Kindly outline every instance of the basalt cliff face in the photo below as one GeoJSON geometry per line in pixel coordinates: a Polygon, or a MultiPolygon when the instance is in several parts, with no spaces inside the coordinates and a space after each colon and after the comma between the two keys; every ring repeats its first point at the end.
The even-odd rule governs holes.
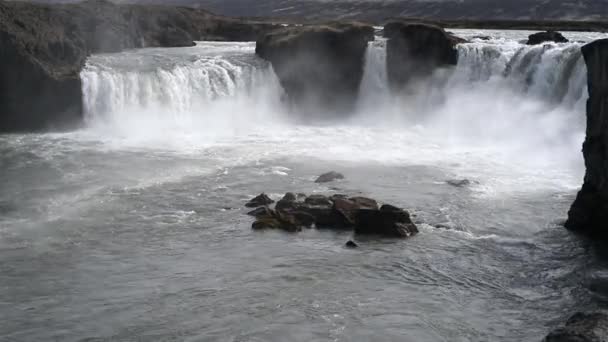
{"type": "Polygon", "coordinates": [[[458,52],[455,47],[458,43],[465,41],[448,33],[442,28],[433,24],[402,21],[393,21],[386,24],[384,28],[384,35],[387,39],[387,61],[388,78],[392,89],[398,91],[409,85],[412,81],[428,77],[437,69],[456,65],[458,61],[458,52]]]}
{"type": "Polygon", "coordinates": [[[608,222],[608,39],[595,41],[584,46],[582,50],[587,67],[589,98],[587,104],[587,124],[586,137],[583,147],[586,168],[586,172],[583,186],[569,212],[569,216],[566,227],[572,230],[596,237],[608,238],[608,230],[606,226],[608,222]]]}
{"type": "Polygon", "coordinates": [[[188,8],[161,6],[117,5],[110,2],[96,0],[76,4],[52,5],[0,1],[0,132],[28,131],[48,129],[60,129],[80,124],[82,115],[81,88],[79,75],[88,55],[93,53],[114,52],[132,48],[191,46],[195,40],[254,41],[259,35],[275,26],[269,24],[252,22],[218,16],[206,11],[188,8]]]}
{"type": "Polygon", "coordinates": [[[256,43],[256,54],[272,63],[274,69],[293,106],[300,110],[347,112],[351,110],[356,100],[363,73],[364,60],[368,42],[374,39],[374,30],[372,26],[358,23],[337,23],[335,24],[285,27],[266,34],[256,43]]]}

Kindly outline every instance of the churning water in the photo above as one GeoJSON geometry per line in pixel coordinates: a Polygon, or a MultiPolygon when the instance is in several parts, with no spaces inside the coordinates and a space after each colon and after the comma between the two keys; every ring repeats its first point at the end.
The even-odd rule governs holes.
{"type": "Polygon", "coordinates": [[[200,43],[193,48],[151,49],[92,56],[82,74],[87,127],[67,134],[0,135],[0,312],[3,316],[0,336],[9,341],[80,340],[271,341],[535,341],[574,311],[596,307],[602,300],[602,275],[591,247],[560,227],[585,171],[580,150],[585,132],[586,71],[579,47],[599,34],[568,34],[574,43],[527,47],[520,42],[528,32],[456,30],[472,42],[459,46],[459,64],[395,95],[388,90],[384,41],[370,43],[357,108],[351,115],[306,125],[285,107],[279,81],[267,63],[255,57],[253,43],[200,43]],[[263,191],[277,197],[286,192],[361,194],[410,209],[420,224],[422,234],[405,241],[365,239],[357,251],[341,248],[350,234],[313,230],[294,235],[277,232],[253,232],[241,206],[248,198],[263,191]],[[314,176],[329,170],[341,171],[348,178],[330,186],[313,184],[314,176]],[[446,179],[471,179],[471,187],[456,188],[446,184],[446,179]]]}

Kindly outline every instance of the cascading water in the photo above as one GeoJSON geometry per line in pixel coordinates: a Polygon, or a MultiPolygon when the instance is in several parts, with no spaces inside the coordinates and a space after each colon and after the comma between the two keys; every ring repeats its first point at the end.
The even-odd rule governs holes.
{"type": "Polygon", "coordinates": [[[82,74],[86,124],[92,127],[108,126],[127,129],[140,127],[166,129],[198,129],[211,131],[215,128],[227,128],[244,120],[258,120],[269,119],[280,101],[281,89],[270,65],[253,56],[254,43],[200,43],[195,48],[177,49],[165,55],[161,49],[150,49],[90,57],[82,74]]]}
{"type": "MultiPolygon", "coordinates": [[[[153,340],[186,340],[295,341],[538,341],[573,312],[596,309],[605,299],[593,292],[606,288],[605,261],[596,263],[590,245],[569,234],[560,226],[581,183],[584,168],[580,148],[584,133],[585,69],[576,43],[529,47],[521,43],[530,32],[454,30],[471,43],[459,45],[459,65],[439,72],[401,95],[388,91],[385,42],[381,39],[369,44],[356,112],[338,122],[303,125],[281,104],[282,90],[270,66],[255,56],[253,43],[200,43],[192,48],[150,49],[91,56],[82,75],[87,126],[78,131],[48,134],[0,135],[0,312],[4,318],[0,336],[14,341],[153,340]],[[243,203],[263,191],[277,201],[286,191],[370,197],[408,209],[421,230],[418,236],[404,241],[361,239],[357,250],[342,248],[352,232],[309,229],[298,234],[253,231],[243,203]],[[315,177],[331,169],[345,174],[345,180],[326,184],[314,184],[315,177]],[[490,36],[489,40],[476,39],[477,34],[490,36]]],[[[566,33],[573,42],[599,37],[586,33],[566,33]]]]}

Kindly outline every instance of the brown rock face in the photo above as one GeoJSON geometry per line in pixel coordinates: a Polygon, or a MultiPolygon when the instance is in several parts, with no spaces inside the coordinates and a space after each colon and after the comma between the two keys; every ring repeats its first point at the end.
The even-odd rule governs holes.
{"type": "Polygon", "coordinates": [[[316,112],[320,109],[325,116],[327,112],[343,112],[351,110],[356,100],[363,73],[365,52],[369,41],[374,39],[374,30],[371,26],[355,23],[350,24],[338,24],[299,26],[281,28],[267,34],[257,41],[256,50],[257,55],[271,62],[276,73],[292,105],[297,109],[312,113],[316,112]]]}
{"type": "Polygon", "coordinates": [[[393,21],[384,26],[384,36],[388,38],[387,47],[387,67],[390,85],[395,90],[400,90],[413,80],[431,75],[437,68],[456,65],[458,60],[458,53],[454,45],[464,41],[448,33],[442,28],[431,24],[400,21],[393,21]]]}
{"type": "Polygon", "coordinates": [[[584,46],[582,50],[588,70],[588,82],[589,98],[587,104],[587,124],[586,137],[583,147],[586,169],[584,184],[569,212],[569,217],[566,223],[567,228],[575,231],[598,237],[608,238],[608,232],[606,226],[608,219],[608,39],[596,41],[584,46]]]}
{"type": "Polygon", "coordinates": [[[216,16],[206,11],[179,7],[161,6],[118,5],[102,0],[93,0],[75,4],[47,5],[24,2],[10,2],[0,1],[0,132],[27,131],[68,128],[80,124],[82,116],[82,92],[79,74],[89,53],[115,52],[130,48],[192,46],[194,40],[256,40],[258,35],[271,29],[273,25],[254,23],[216,16]]]}

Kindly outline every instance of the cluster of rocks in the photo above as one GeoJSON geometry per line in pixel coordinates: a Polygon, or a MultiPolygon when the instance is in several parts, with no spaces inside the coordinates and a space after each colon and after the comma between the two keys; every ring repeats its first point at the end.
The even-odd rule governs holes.
{"type": "Polygon", "coordinates": [[[364,197],[348,197],[344,195],[334,195],[330,196],[287,193],[283,198],[276,203],[274,210],[269,206],[275,202],[265,194],[261,194],[248,202],[245,207],[256,208],[247,214],[253,216],[257,219],[252,225],[254,230],[269,229],[279,229],[291,232],[297,232],[305,228],[352,230],[355,234],[368,235],[376,235],[388,237],[405,238],[418,233],[418,229],[412,221],[408,212],[394,206],[386,204],[380,206],[376,200],[364,197]]]}

